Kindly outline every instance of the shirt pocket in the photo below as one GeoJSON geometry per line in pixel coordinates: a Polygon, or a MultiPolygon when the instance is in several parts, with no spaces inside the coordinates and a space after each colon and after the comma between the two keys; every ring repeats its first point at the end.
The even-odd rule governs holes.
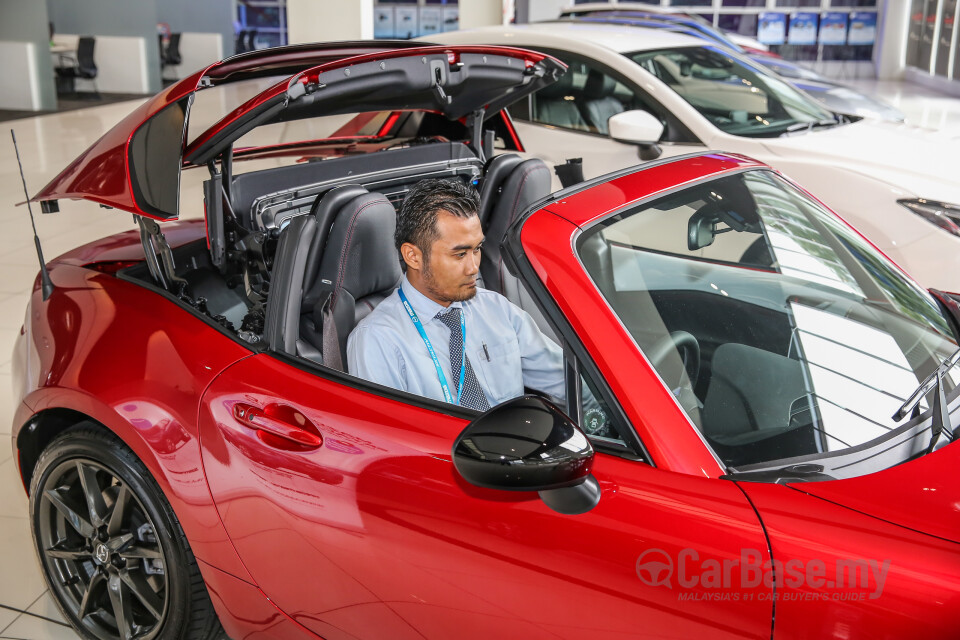
{"type": "Polygon", "coordinates": [[[481,385],[489,398],[492,406],[523,394],[524,390],[519,344],[515,337],[500,342],[486,345],[486,350],[482,347],[471,354],[471,360],[481,385]]]}

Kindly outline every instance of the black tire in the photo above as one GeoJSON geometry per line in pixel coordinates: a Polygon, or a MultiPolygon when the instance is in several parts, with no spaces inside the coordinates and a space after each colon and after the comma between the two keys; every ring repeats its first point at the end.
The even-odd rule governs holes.
{"type": "Polygon", "coordinates": [[[204,640],[223,634],[195,560],[175,514],[145,466],[118,437],[97,425],[86,423],[71,428],[55,438],[42,453],[33,474],[30,491],[30,512],[33,537],[47,584],[64,616],[83,638],[93,640],[178,638],[204,640]]]}

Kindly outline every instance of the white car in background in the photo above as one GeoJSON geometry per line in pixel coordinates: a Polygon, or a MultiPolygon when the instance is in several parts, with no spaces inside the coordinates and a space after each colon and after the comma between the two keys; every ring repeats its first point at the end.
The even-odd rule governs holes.
{"type": "Polygon", "coordinates": [[[925,287],[960,293],[960,176],[957,171],[958,140],[933,131],[903,124],[838,116],[747,59],[693,37],[664,31],[601,24],[544,23],[488,28],[432,35],[429,40],[451,44],[509,45],[545,51],[571,66],[564,79],[510,107],[520,139],[534,154],[553,166],[581,157],[585,179],[648,160],[710,149],[744,154],[771,165],[801,185],[856,227],[925,287]]]}

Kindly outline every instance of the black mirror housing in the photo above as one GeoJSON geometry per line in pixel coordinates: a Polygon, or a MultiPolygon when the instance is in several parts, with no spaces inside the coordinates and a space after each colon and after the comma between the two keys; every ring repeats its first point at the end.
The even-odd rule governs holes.
{"type": "Polygon", "coordinates": [[[453,444],[452,455],[456,469],[467,482],[483,488],[518,491],[545,491],[575,486],[584,483],[590,475],[594,453],[587,437],[573,421],[546,399],[535,395],[526,395],[511,400],[492,408],[467,426],[453,444]]]}

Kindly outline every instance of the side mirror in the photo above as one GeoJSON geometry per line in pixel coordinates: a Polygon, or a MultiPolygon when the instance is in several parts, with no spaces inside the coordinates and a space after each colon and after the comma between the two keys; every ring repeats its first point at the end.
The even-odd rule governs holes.
{"type": "Polygon", "coordinates": [[[662,152],[657,143],[663,134],[664,126],[656,117],[644,110],[630,110],[613,115],[608,120],[608,129],[610,137],[619,142],[638,145],[640,149],[640,157],[644,160],[652,160],[658,158],[662,152]]]}
{"type": "Polygon", "coordinates": [[[467,482],[483,488],[516,491],[538,491],[547,506],[563,514],[579,514],[590,510],[599,502],[600,486],[590,473],[594,452],[587,438],[578,426],[552,404],[539,396],[525,395],[496,406],[469,424],[453,444],[452,456],[457,471],[467,482]]]}

